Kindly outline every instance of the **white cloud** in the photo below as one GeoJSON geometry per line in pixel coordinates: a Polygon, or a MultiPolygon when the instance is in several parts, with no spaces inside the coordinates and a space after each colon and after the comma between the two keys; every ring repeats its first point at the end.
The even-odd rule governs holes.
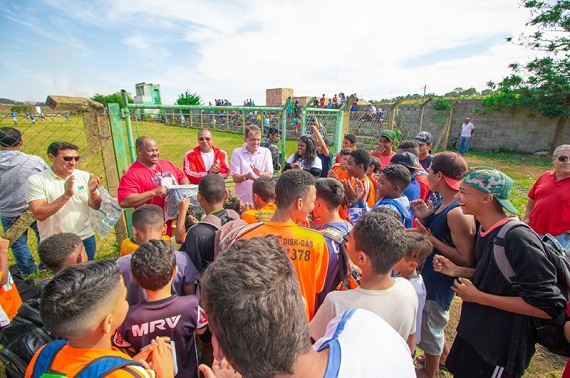
{"type": "MultiPolygon", "coordinates": [[[[377,99],[411,93],[420,93],[426,84],[428,92],[444,93],[456,87],[475,87],[482,90],[488,80],[497,80],[508,74],[508,63],[533,54],[501,40],[508,36],[517,36],[524,28],[529,14],[512,0],[448,0],[392,2],[368,0],[352,3],[336,0],[326,1],[297,1],[257,0],[247,1],[127,0],[79,2],[70,0],[45,0],[51,12],[70,23],[72,29],[91,28],[96,31],[113,31],[114,37],[104,41],[103,46],[87,46],[98,59],[79,59],[70,47],[71,61],[86,65],[73,71],[64,65],[50,65],[51,84],[36,86],[38,91],[74,90],[68,83],[79,83],[76,88],[89,95],[95,92],[111,92],[123,88],[134,92],[134,84],[141,81],[160,83],[166,103],[172,103],[178,94],[188,89],[199,93],[206,102],[215,98],[228,98],[237,104],[247,97],[264,104],[266,88],[293,87],[296,95],[313,95],[355,92],[365,98],[377,99]],[[101,71],[101,59],[117,61],[112,72],[101,71]],[[82,75],[78,82],[72,75],[82,75]]],[[[61,34],[51,38],[84,47],[88,38],[77,34],[72,39],[61,34]]],[[[21,18],[19,27],[39,30],[37,25],[26,25],[26,18],[21,18]]],[[[42,30],[51,28],[48,21],[42,30]]]]}

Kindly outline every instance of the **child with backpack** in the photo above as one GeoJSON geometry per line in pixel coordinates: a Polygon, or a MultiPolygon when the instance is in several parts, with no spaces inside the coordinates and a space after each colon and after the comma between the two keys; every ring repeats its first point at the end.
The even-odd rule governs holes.
{"type": "Polygon", "coordinates": [[[50,342],[36,353],[26,372],[26,378],[38,378],[43,374],[52,374],[79,377],[154,377],[174,377],[173,361],[168,338],[158,337],[153,340],[150,347],[132,358],[116,349],[111,345],[111,338],[117,328],[124,320],[129,307],[125,299],[126,290],[115,262],[108,260],[99,260],[79,264],[68,267],[59,272],[46,286],[42,296],[41,315],[46,328],[55,336],[62,339],[50,342]],[[152,365],[154,372],[150,371],[148,362],[152,365]],[[143,363],[137,361],[148,361],[143,363]]]}
{"type": "Polygon", "coordinates": [[[445,364],[455,377],[500,376],[518,377],[523,375],[535,351],[535,337],[539,331],[534,326],[536,319],[564,319],[566,301],[556,286],[556,270],[548,258],[544,244],[532,229],[525,225],[511,228],[503,237],[504,255],[513,271],[512,275],[517,281],[512,283],[502,273],[494,252],[497,237],[516,217],[507,213],[516,215],[517,211],[508,199],[514,185],[513,180],[497,169],[486,167],[478,167],[470,170],[463,179],[457,197],[464,213],[473,215],[481,226],[475,246],[475,269],[458,266],[442,256],[436,256],[433,261],[434,270],[456,278],[452,288],[463,300],[460,320],[457,329],[457,335],[445,364]]]}
{"type": "Polygon", "coordinates": [[[176,272],[176,265],[175,252],[169,243],[159,240],[150,240],[140,246],[133,255],[131,262],[132,273],[135,280],[145,291],[147,300],[139,304],[130,307],[123,324],[119,326],[112,342],[118,347],[126,349],[134,354],[138,353],[158,336],[166,336],[170,338],[175,360],[175,375],[179,377],[197,377],[197,356],[194,333],[203,333],[207,324],[207,320],[203,311],[198,304],[196,295],[180,296],[171,293],[171,284],[176,272]]]}
{"type": "Polygon", "coordinates": [[[329,292],[335,290],[340,285],[345,289],[349,289],[348,285],[352,270],[347,252],[346,243],[347,236],[352,227],[349,223],[341,218],[339,214],[339,208],[342,203],[344,196],[344,190],[341,183],[338,180],[330,178],[321,178],[316,180],[316,199],[313,211],[313,217],[319,219],[320,223],[317,229],[325,236],[325,240],[327,244],[329,253],[329,261],[325,283],[323,291],[317,295],[317,302],[319,306],[322,303],[329,292]]]}
{"type": "Polygon", "coordinates": [[[381,198],[372,208],[372,211],[380,207],[388,207],[397,212],[400,216],[402,222],[406,228],[413,228],[413,217],[409,200],[403,193],[411,181],[411,177],[409,169],[399,164],[392,164],[383,169],[380,175],[377,189],[381,198]]]}

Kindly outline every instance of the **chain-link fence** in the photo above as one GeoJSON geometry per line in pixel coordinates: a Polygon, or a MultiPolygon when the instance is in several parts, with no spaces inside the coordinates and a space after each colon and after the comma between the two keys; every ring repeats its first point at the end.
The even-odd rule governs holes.
{"type": "Polygon", "coordinates": [[[348,132],[357,136],[357,145],[368,150],[372,149],[377,145],[380,132],[384,129],[400,130],[400,141],[411,140],[421,131],[429,131],[433,136],[433,150],[446,149],[450,139],[454,141],[454,136],[449,137],[449,128],[453,112],[454,104],[450,103],[435,102],[430,99],[421,103],[407,103],[359,105],[356,109],[350,110],[348,132]]]}
{"type": "MultiPolygon", "coordinates": [[[[102,106],[100,104],[95,113],[88,100],[82,99],[84,103],[78,103],[76,98],[66,104],[60,97],[54,100],[55,111],[48,107],[30,107],[26,110],[20,106],[20,111],[13,111],[8,107],[1,108],[0,127],[10,127],[16,129],[16,132],[8,131],[4,133],[5,138],[2,142],[2,157],[0,174],[4,175],[3,181],[10,177],[9,182],[4,181],[0,189],[2,196],[2,212],[6,229],[2,229],[2,235],[10,240],[11,244],[25,231],[30,236],[28,241],[31,251],[35,254],[37,250],[37,239],[34,232],[28,232],[28,228],[34,219],[29,210],[24,212],[27,206],[25,199],[25,184],[27,177],[38,172],[43,165],[38,162],[40,157],[48,166],[52,164],[46,150],[52,142],[68,142],[77,146],[80,157],[77,168],[91,173],[95,176],[104,176],[103,186],[107,187],[112,195],[116,195],[117,173],[113,166],[107,166],[114,163],[112,142],[108,129],[107,118],[102,106]],[[21,135],[21,143],[12,137],[21,135]]],[[[116,238],[114,234],[110,234],[98,241],[98,256],[113,255],[116,251],[116,238]]],[[[35,263],[39,262],[36,254],[35,263]]]]}

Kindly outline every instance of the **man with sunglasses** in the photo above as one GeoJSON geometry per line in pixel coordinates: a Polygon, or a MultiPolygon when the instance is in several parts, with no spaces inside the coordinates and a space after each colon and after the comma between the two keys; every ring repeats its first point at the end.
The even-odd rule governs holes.
{"type": "Polygon", "coordinates": [[[557,147],[554,151],[553,156],[553,160],[554,170],[543,173],[533,185],[528,194],[528,199],[524,219],[538,234],[542,235],[549,233],[555,237],[566,250],[570,249],[570,207],[570,144],[566,144],[557,147]]]}
{"type": "Polygon", "coordinates": [[[213,136],[209,130],[203,129],[198,134],[198,141],[199,145],[185,154],[184,161],[184,172],[191,184],[198,184],[205,175],[210,174],[219,174],[223,179],[227,178],[229,173],[227,157],[227,153],[213,145],[213,136]]]}
{"type": "Polygon", "coordinates": [[[78,153],[78,146],[65,142],[54,142],[49,145],[47,152],[52,164],[50,168],[31,176],[27,182],[26,199],[32,212],[37,219],[40,241],[54,234],[65,232],[74,233],[81,237],[89,260],[94,260],[96,248],[94,233],[89,221],[89,207],[97,210],[101,207],[102,200],[97,190],[103,177],[93,177],[91,173],[76,169],[80,157],[78,153]]]}

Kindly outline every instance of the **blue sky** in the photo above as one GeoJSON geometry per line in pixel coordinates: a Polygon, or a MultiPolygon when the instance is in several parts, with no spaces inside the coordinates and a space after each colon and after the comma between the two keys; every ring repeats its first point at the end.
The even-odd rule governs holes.
{"type": "Polygon", "coordinates": [[[483,89],[489,80],[497,81],[508,74],[508,63],[525,61],[534,54],[504,40],[509,36],[516,36],[524,29],[529,13],[519,7],[517,0],[445,0],[392,2],[365,0],[350,5],[345,1],[255,0],[249,1],[195,0],[0,0],[0,69],[1,77],[0,96],[22,101],[42,101],[49,95],[91,96],[96,93],[111,93],[125,88],[133,94],[135,84],[142,81],[160,84],[164,103],[173,103],[178,95],[188,89],[199,94],[206,103],[216,98],[226,98],[238,105],[249,97],[264,105],[266,88],[286,87],[295,89],[295,95],[332,95],[339,92],[354,93],[366,99],[377,99],[422,92],[425,84],[428,92],[442,94],[458,87],[483,89]]]}

